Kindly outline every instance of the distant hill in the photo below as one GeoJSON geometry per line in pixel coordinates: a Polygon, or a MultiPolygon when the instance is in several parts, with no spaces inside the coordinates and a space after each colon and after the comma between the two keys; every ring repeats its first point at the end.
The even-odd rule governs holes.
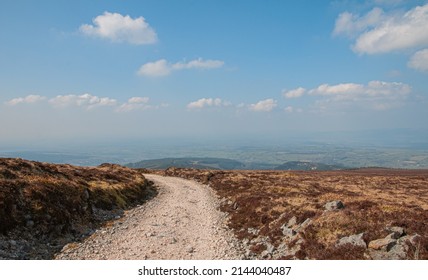
{"type": "Polygon", "coordinates": [[[309,171],[314,170],[323,171],[336,170],[340,170],[345,169],[345,167],[338,165],[331,165],[327,164],[310,162],[294,161],[290,161],[285,163],[274,168],[276,170],[300,170],[309,171]]]}
{"type": "Polygon", "coordinates": [[[161,159],[145,160],[134,163],[126,164],[127,167],[135,168],[158,169],[166,169],[170,167],[183,168],[208,169],[223,170],[301,170],[306,171],[315,170],[324,171],[345,169],[345,167],[338,165],[332,165],[320,163],[296,161],[290,161],[280,165],[267,164],[261,163],[244,163],[234,160],[222,158],[204,158],[191,157],[187,158],[165,158],[161,159]]]}
{"type": "Polygon", "coordinates": [[[235,160],[220,158],[201,158],[192,157],[188,158],[165,158],[161,159],[145,160],[134,163],[127,164],[126,167],[136,168],[159,169],[166,169],[170,167],[188,168],[205,169],[219,169],[226,170],[241,169],[245,169],[245,165],[241,162],[235,160]]]}

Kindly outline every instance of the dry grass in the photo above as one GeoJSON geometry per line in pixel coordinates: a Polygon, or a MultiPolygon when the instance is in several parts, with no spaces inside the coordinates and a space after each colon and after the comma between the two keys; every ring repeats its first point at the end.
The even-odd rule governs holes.
{"type": "Polygon", "coordinates": [[[138,171],[112,164],[104,164],[96,168],[76,167],[69,165],[58,165],[28,161],[20,159],[0,159],[0,233],[4,234],[17,227],[25,227],[28,220],[34,221],[32,232],[41,236],[50,235],[55,235],[59,236],[71,232],[75,232],[86,226],[97,222],[97,218],[94,212],[97,209],[107,210],[118,209],[124,209],[141,202],[153,193],[148,182],[138,171]]]}
{"type": "MultiPolygon", "coordinates": [[[[342,237],[365,232],[366,242],[386,236],[385,226],[400,226],[405,228],[408,234],[416,233],[422,236],[420,246],[417,251],[418,259],[428,259],[428,197],[428,170],[406,170],[368,169],[344,171],[311,172],[267,171],[218,171],[170,168],[162,172],[166,175],[195,179],[214,188],[225,201],[221,209],[230,214],[230,227],[234,229],[237,237],[251,239],[256,236],[248,232],[248,228],[259,229],[261,235],[268,236],[278,246],[282,236],[279,227],[295,215],[300,224],[307,218],[312,218],[313,222],[306,230],[304,234],[305,241],[297,255],[299,258],[316,259],[365,259],[364,250],[344,246],[336,247],[335,243],[342,237]],[[344,210],[332,212],[324,212],[324,204],[333,200],[341,200],[346,205],[344,210]]],[[[410,259],[415,258],[414,254],[409,255],[410,259]]]]}

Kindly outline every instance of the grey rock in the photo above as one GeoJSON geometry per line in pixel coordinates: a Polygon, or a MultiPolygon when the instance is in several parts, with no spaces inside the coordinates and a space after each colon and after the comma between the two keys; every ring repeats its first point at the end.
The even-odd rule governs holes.
{"type": "Polygon", "coordinates": [[[17,244],[18,243],[14,240],[10,240],[9,242],[10,246],[16,246],[17,244]]]}
{"type": "Polygon", "coordinates": [[[313,221],[309,218],[307,218],[304,222],[296,227],[296,231],[299,232],[300,232],[306,229],[312,222],[313,221]]]}
{"type": "Polygon", "coordinates": [[[265,250],[261,253],[261,257],[265,259],[270,258],[271,258],[271,254],[267,251],[269,250],[265,250]]]}
{"type": "Polygon", "coordinates": [[[257,235],[259,234],[260,230],[253,228],[249,228],[247,229],[248,233],[252,234],[257,235]]]}
{"type": "Polygon", "coordinates": [[[394,239],[397,239],[405,235],[405,229],[401,227],[387,227],[386,230],[389,234],[390,232],[390,237],[394,239]]]}
{"type": "Polygon", "coordinates": [[[34,221],[30,220],[29,219],[26,223],[26,227],[29,227],[30,228],[34,226],[34,221]]]}
{"type": "Polygon", "coordinates": [[[401,237],[397,242],[397,243],[401,245],[402,244],[407,244],[408,241],[411,245],[416,246],[418,245],[419,240],[421,236],[418,234],[414,234],[409,236],[409,235],[401,237]]]}
{"type": "Polygon", "coordinates": [[[345,237],[342,238],[338,241],[336,246],[340,246],[348,244],[359,247],[366,248],[367,248],[367,245],[363,238],[364,234],[365,233],[361,233],[359,234],[353,235],[345,237]]]}
{"type": "Polygon", "coordinates": [[[186,252],[191,253],[195,252],[194,251],[194,248],[190,246],[186,247],[186,252]]]}
{"type": "Polygon", "coordinates": [[[274,250],[275,252],[275,248],[271,243],[267,243],[265,244],[267,248],[266,250],[269,254],[273,254],[274,250]]]}
{"type": "Polygon", "coordinates": [[[388,237],[386,237],[386,238],[374,240],[370,242],[369,242],[368,246],[370,249],[379,250],[389,251],[392,247],[396,245],[397,241],[398,240],[388,237]]]}
{"type": "Polygon", "coordinates": [[[342,209],[345,207],[342,201],[338,200],[334,201],[331,201],[326,203],[324,206],[327,211],[330,211],[342,209]]]}
{"type": "Polygon", "coordinates": [[[408,247],[404,245],[400,245],[398,244],[394,246],[393,246],[388,253],[388,255],[389,259],[398,260],[403,260],[407,258],[407,255],[408,247]]]}
{"type": "Polygon", "coordinates": [[[287,227],[291,228],[297,224],[297,220],[296,216],[293,216],[288,222],[286,226],[287,227]]]}
{"type": "Polygon", "coordinates": [[[235,210],[237,210],[239,207],[238,203],[236,201],[234,204],[233,202],[232,208],[235,210]]]}
{"type": "Polygon", "coordinates": [[[286,227],[281,227],[282,232],[285,237],[290,238],[296,235],[297,233],[296,231],[290,228],[286,227]]]}
{"type": "Polygon", "coordinates": [[[84,197],[87,201],[89,199],[90,195],[88,190],[86,188],[84,191],[84,197]]]}
{"type": "Polygon", "coordinates": [[[407,251],[408,249],[406,245],[401,245],[397,244],[392,247],[389,251],[369,249],[368,252],[369,257],[374,260],[403,260],[407,259],[407,251]]]}

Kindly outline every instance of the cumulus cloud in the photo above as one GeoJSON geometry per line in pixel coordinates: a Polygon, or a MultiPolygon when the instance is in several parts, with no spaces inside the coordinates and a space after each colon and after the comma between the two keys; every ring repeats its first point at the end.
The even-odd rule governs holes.
{"type": "Polygon", "coordinates": [[[317,103],[325,106],[326,104],[339,103],[345,103],[357,106],[368,107],[378,110],[383,110],[392,108],[401,105],[402,101],[408,97],[412,90],[410,86],[406,84],[398,82],[371,81],[367,85],[352,83],[345,83],[333,85],[323,84],[315,88],[308,91],[309,95],[321,96],[325,98],[317,103]]]}
{"type": "Polygon", "coordinates": [[[414,48],[428,45],[428,34],[427,30],[428,22],[428,4],[415,7],[404,13],[394,12],[386,13],[379,8],[375,8],[367,14],[362,16],[353,14],[348,12],[343,13],[338,16],[333,34],[338,35],[355,36],[356,40],[352,47],[355,52],[361,54],[369,54],[384,53],[414,48]]]}
{"type": "Polygon", "coordinates": [[[288,106],[283,110],[288,113],[293,113],[294,112],[294,108],[292,106],[288,106]]]}
{"type": "Polygon", "coordinates": [[[412,55],[408,63],[408,66],[411,68],[421,71],[428,71],[428,49],[424,49],[424,50],[419,51],[412,55]]]}
{"type": "Polygon", "coordinates": [[[304,95],[306,91],[306,89],[301,87],[288,91],[283,91],[283,96],[287,98],[298,98],[304,95]]]}
{"type": "Polygon", "coordinates": [[[361,32],[366,30],[370,27],[374,27],[382,21],[385,17],[383,10],[379,8],[375,8],[363,16],[356,15],[348,12],[341,13],[336,20],[335,27],[333,33],[335,35],[345,35],[349,37],[352,37],[361,32]]]}
{"type": "Polygon", "coordinates": [[[138,110],[143,110],[148,109],[153,107],[149,105],[148,106],[149,98],[147,97],[132,97],[125,103],[120,105],[116,110],[118,112],[128,112],[138,110]]]}
{"type": "Polygon", "coordinates": [[[165,76],[169,75],[172,71],[176,71],[192,69],[210,69],[219,68],[223,66],[225,62],[218,60],[204,60],[201,58],[187,62],[180,62],[172,64],[167,62],[164,58],[154,62],[150,62],[145,64],[141,66],[137,73],[137,74],[141,76],[156,77],[165,76]]]}
{"type": "Polygon", "coordinates": [[[171,71],[171,67],[165,59],[163,59],[156,61],[147,63],[141,66],[137,73],[137,74],[141,76],[156,77],[165,76],[169,75],[171,71]]]}
{"type": "Polygon", "coordinates": [[[267,100],[262,100],[254,104],[250,104],[249,106],[249,110],[256,112],[269,112],[273,110],[277,105],[277,102],[273,99],[265,99],[267,100]]]}
{"type": "Polygon", "coordinates": [[[157,43],[157,35],[153,28],[152,29],[142,16],[134,19],[128,15],[124,16],[118,13],[103,12],[103,14],[98,16],[92,20],[93,24],[94,25],[86,24],[81,25],[79,30],[84,34],[88,36],[97,37],[108,39],[114,42],[125,42],[138,45],[157,43]]]}
{"type": "Polygon", "coordinates": [[[228,106],[231,104],[230,103],[219,98],[202,98],[198,100],[193,102],[190,102],[187,106],[188,109],[201,109],[207,107],[217,107],[228,106]]]}
{"type": "Polygon", "coordinates": [[[65,107],[74,106],[81,107],[85,108],[89,110],[93,109],[97,107],[108,106],[113,106],[117,105],[117,101],[108,97],[102,97],[94,96],[90,94],[76,95],[70,94],[72,95],[59,95],[49,100],[49,103],[55,107],[65,107]]]}
{"type": "Polygon", "coordinates": [[[25,104],[31,103],[35,103],[43,100],[47,98],[46,97],[38,95],[29,95],[25,97],[20,97],[12,99],[4,103],[7,105],[12,106],[13,106],[24,103],[25,104]]]}
{"type": "Polygon", "coordinates": [[[354,99],[363,96],[377,97],[380,96],[391,96],[389,97],[408,95],[411,91],[411,87],[406,84],[398,82],[370,81],[367,85],[352,83],[344,83],[335,85],[323,84],[309,91],[309,94],[314,95],[332,96],[342,99],[354,99]]]}

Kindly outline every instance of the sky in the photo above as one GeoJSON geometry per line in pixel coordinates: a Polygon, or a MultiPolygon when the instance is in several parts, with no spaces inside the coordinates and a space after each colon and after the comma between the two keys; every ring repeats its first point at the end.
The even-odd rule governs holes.
{"type": "Polygon", "coordinates": [[[0,147],[18,146],[23,148],[45,143],[93,142],[110,140],[167,139],[249,139],[253,138],[284,140],[296,135],[336,132],[383,131],[401,129],[428,131],[428,1],[375,0],[357,1],[279,1],[210,0],[68,1],[45,1],[0,0],[0,147]]]}

